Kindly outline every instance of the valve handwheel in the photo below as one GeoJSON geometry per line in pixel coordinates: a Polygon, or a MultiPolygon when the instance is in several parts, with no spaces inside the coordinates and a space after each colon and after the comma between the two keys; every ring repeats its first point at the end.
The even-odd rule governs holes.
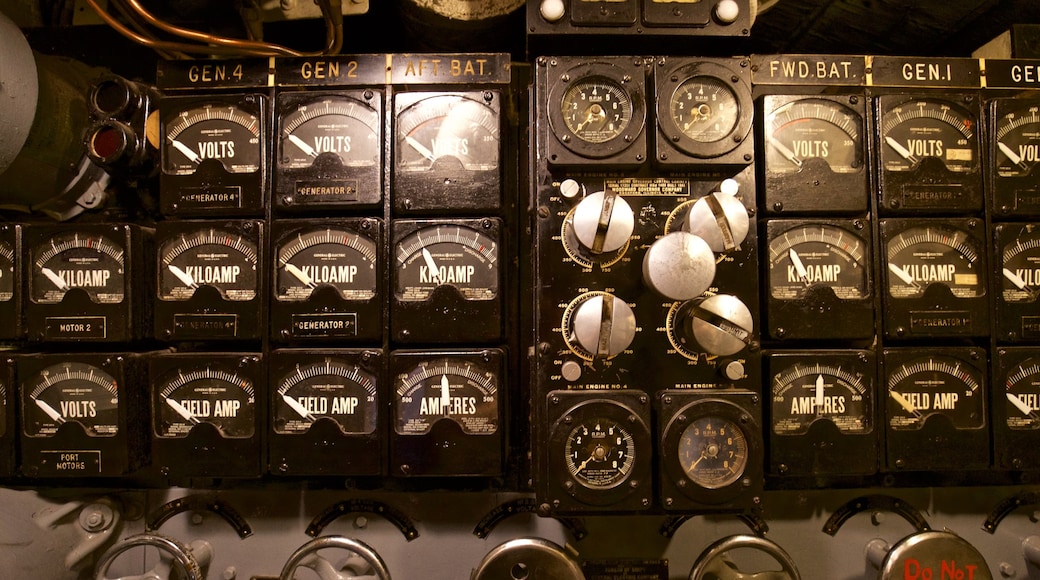
{"type": "Polygon", "coordinates": [[[146,533],[129,537],[111,547],[101,556],[96,567],[95,580],[167,580],[171,578],[175,569],[179,571],[179,578],[186,580],[205,580],[203,569],[209,562],[212,556],[212,550],[207,542],[199,540],[186,545],[176,540],[162,535],[146,533]],[[143,574],[124,576],[114,579],[108,578],[108,571],[117,558],[125,552],[138,547],[154,547],[160,552],[159,560],[153,568],[143,574]]]}
{"type": "Polygon", "coordinates": [[[298,548],[290,557],[281,571],[280,580],[293,580],[297,569],[301,567],[311,568],[322,580],[390,580],[389,572],[385,564],[375,551],[362,542],[340,536],[323,536],[311,540],[298,548]],[[318,550],[323,550],[329,548],[339,548],[352,554],[336,567],[324,557],[318,554],[318,550]]]}
{"type": "Polygon", "coordinates": [[[735,535],[721,539],[704,550],[695,563],[690,575],[690,580],[801,580],[794,562],[784,550],[772,541],[760,537],[747,535],[735,535]],[[730,559],[729,551],[746,548],[766,553],[781,565],[781,571],[742,572],[730,559]]]}

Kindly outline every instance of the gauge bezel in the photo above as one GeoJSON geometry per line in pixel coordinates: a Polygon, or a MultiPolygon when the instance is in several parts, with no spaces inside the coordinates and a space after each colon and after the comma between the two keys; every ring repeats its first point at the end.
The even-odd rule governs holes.
{"type": "Polygon", "coordinates": [[[1030,222],[1028,223],[1002,223],[995,225],[993,229],[994,243],[993,248],[994,258],[993,262],[994,278],[992,286],[996,304],[996,335],[998,342],[1021,343],[1040,339],[1040,312],[1037,307],[1040,300],[1040,262],[1035,261],[1040,254],[1040,223],[1030,222]],[[1017,254],[1030,253],[1034,264],[1031,283],[1027,297],[1023,300],[1008,301],[1007,296],[1009,280],[1004,273],[1006,261],[1010,253],[1020,246],[1023,240],[1031,247],[1025,247],[1017,254]]]}
{"type": "Polygon", "coordinates": [[[0,326],[0,340],[16,340],[22,338],[23,330],[22,296],[23,292],[24,261],[22,243],[22,226],[18,224],[0,224],[0,243],[6,244],[11,250],[12,258],[11,269],[4,274],[10,276],[12,280],[12,294],[10,299],[0,301],[0,320],[7,321],[0,326]]]}
{"type": "MultiPolygon", "coordinates": [[[[992,382],[990,403],[994,449],[994,461],[999,468],[1018,470],[1027,469],[1040,463],[1040,422],[1035,417],[1033,427],[1013,427],[1007,424],[1013,414],[1019,414],[1007,397],[1009,383],[1017,369],[1031,368],[1035,365],[1040,365],[1040,348],[1033,346],[1026,347],[1002,347],[997,350],[992,358],[992,382]]],[[[1031,408],[1036,406],[1036,400],[1025,401],[1031,408]]],[[[1034,409],[1034,413],[1040,417],[1040,411],[1034,409]]]]}
{"type": "MultiPolygon", "coordinates": [[[[1006,155],[999,148],[999,134],[1006,118],[1010,115],[1029,113],[1036,117],[1040,117],[1040,97],[1020,97],[994,98],[989,104],[988,112],[990,121],[988,150],[991,170],[987,172],[992,193],[990,209],[995,215],[1021,217],[1040,217],[1040,186],[1037,185],[1040,174],[1040,162],[1035,163],[1027,175],[1019,176],[1001,176],[999,169],[999,160],[1006,155]]],[[[1029,142],[1035,146],[1040,146],[1040,140],[1034,137],[1029,142]]]]}
{"type": "MultiPolygon", "coordinates": [[[[257,412],[257,400],[261,395],[257,392],[262,386],[251,382],[248,375],[237,373],[238,361],[227,361],[217,360],[201,364],[183,364],[167,370],[152,385],[152,438],[167,440],[186,440],[198,429],[200,424],[208,424],[218,432],[221,439],[234,440],[252,439],[256,434],[258,421],[257,412]],[[247,401],[251,398],[253,402],[249,410],[252,415],[251,419],[247,414],[243,420],[241,413],[244,409],[240,409],[233,419],[242,421],[247,429],[239,433],[229,433],[217,425],[216,412],[205,418],[197,418],[193,423],[168,406],[166,401],[175,392],[163,393],[169,389],[179,390],[199,381],[215,382],[228,385],[245,393],[247,401]],[[169,424],[189,422],[188,428],[178,433],[171,433],[169,424]],[[169,421],[165,417],[175,417],[169,421]],[[180,385],[174,385],[180,381],[180,385]]],[[[224,400],[237,399],[238,392],[234,391],[237,397],[228,397],[224,400]]]]}

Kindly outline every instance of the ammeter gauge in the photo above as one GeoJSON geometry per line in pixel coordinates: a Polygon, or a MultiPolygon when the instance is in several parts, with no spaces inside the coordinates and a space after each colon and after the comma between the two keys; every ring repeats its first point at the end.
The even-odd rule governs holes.
{"type": "Polygon", "coordinates": [[[987,427],[987,393],[984,351],[973,348],[933,348],[924,353],[919,349],[885,349],[883,362],[886,387],[885,417],[887,432],[887,467],[902,470],[931,470],[984,468],[989,465],[990,442],[987,427]]]}
{"type": "Polygon", "coordinates": [[[279,134],[275,165],[275,201],[279,209],[286,211],[311,208],[350,207],[378,204],[381,198],[383,146],[382,133],[382,102],[380,93],[370,89],[330,93],[322,92],[284,92],[279,95],[277,107],[279,134]]]}
{"type": "Polygon", "coordinates": [[[393,379],[393,434],[391,442],[391,471],[397,475],[418,476],[496,475],[502,471],[502,432],[500,427],[504,406],[500,404],[504,378],[504,355],[498,348],[478,351],[397,351],[391,354],[391,375],[393,379]]]}
{"type": "Polygon", "coordinates": [[[121,303],[124,299],[125,293],[124,267],[125,249],[122,244],[104,236],[93,236],[73,230],[55,235],[34,248],[32,254],[32,276],[30,280],[30,301],[39,304],[54,304],[62,301],[68,291],[74,288],[81,288],[92,302],[103,304],[121,303]]]}
{"type": "Polygon", "coordinates": [[[152,462],[171,477],[251,476],[259,473],[260,445],[258,400],[262,398],[261,363],[259,355],[232,353],[164,353],[153,356],[149,362],[152,408],[152,462]]]}
{"type": "Polygon", "coordinates": [[[1040,349],[1033,347],[1018,347],[1014,348],[999,348],[993,360],[992,424],[994,440],[995,462],[1001,468],[1018,470],[1034,468],[1040,460],[1040,349]]]}
{"type": "Polygon", "coordinates": [[[1036,99],[1000,98],[992,100],[990,112],[994,123],[991,156],[995,170],[991,172],[992,196],[992,209],[997,215],[1014,216],[1040,216],[1040,189],[1037,185],[1036,168],[1040,158],[1040,103],[1036,99]]]}
{"type": "Polygon", "coordinates": [[[999,276],[1001,292],[997,300],[997,340],[1015,342],[1040,339],[1040,310],[1037,306],[1040,298],[1040,224],[1001,223],[995,227],[996,247],[1000,251],[999,276]]]}
{"type": "Polygon", "coordinates": [[[840,96],[809,96],[767,95],[762,99],[763,123],[762,147],[764,154],[765,209],[770,212],[863,213],[868,207],[866,148],[864,144],[865,128],[865,99],[862,95],[840,96]]]}
{"type": "Polygon", "coordinates": [[[982,209],[979,131],[980,110],[976,96],[950,94],[942,97],[893,95],[879,97],[879,138],[882,209],[892,212],[970,212],[982,209]]]}
{"type": "Polygon", "coordinates": [[[863,220],[838,221],[818,220],[770,220],[766,227],[769,240],[769,291],[766,316],[770,335],[776,339],[865,339],[874,336],[874,318],[871,251],[868,232],[863,220]]]}
{"type": "Polygon", "coordinates": [[[22,280],[22,226],[14,224],[0,224],[0,318],[9,322],[0,326],[0,340],[14,340],[22,337],[23,329],[22,302],[21,298],[23,285],[22,280]]]}

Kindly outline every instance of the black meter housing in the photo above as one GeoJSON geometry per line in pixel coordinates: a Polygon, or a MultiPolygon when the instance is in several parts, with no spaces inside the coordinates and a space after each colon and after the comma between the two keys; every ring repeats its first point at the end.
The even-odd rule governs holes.
{"type": "Polygon", "coordinates": [[[174,481],[189,478],[252,478],[261,475],[262,455],[262,427],[267,399],[267,386],[262,357],[257,353],[165,352],[152,355],[148,361],[149,396],[151,401],[151,447],[152,467],[160,475],[174,481]]]}
{"type": "Polygon", "coordinates": [[[0,224],[0,320],[8,321],[0,327],[0,341],[13,341],[22,339],[24,335],[22,292],[24,285],[22,281],[24,274],[22,242],[22,226],[18,224],[0,224]]]}
{"type": "Polygon", "coordinates": [[[24,237],[29,275],[25,314],[29,340],[33,342],[59,342],[72,344],[84,341],[95,343],[125,343],[151,335],[152,322],[150,313],[153,295],[145,289],[144,282],[153,278],[150,257],[153,252],[152,229],[130,224],[66,224],[55,226],[33,225],[25,228],[24,237]]]}
{"type": "Polygon", "coordinates": [[[999,343],[1033,343],[1040,340],[1040,223],[1001,223],[994,226],[993,266],[995,271],[994,288],[996,308],[996,338],[999,343]]]}
{"type": "Polygon", "coordinates": [[[1037,131],[1040,126],[1040,100],[1035,97],[995,98],[988,105],[990,125],[989,160],[991,169],[988,173],[988,182],[990,189],[991,210],[994,216],[1002,218],[1036,217],[1040,216],[1040,141],[1037,131]]]}
{"type": "Polygon", "coordinates": [[[385,360],[380,350],[350,349],[278,349],[268,356],[268,376],[270,380],[270,418],[267,439],[269,473],[280,476],[377,476],[385,474],[387,443],[385,436],[386,415],[385,360]]]}
{"type": "Polygon", "coordinates": [[[148,433],[145,418],[148,414],[145,390],[146,374],[144,355],[130,353],[21,354],[15,357],[20,396],[19,468],[21,475],[30,478],[88,479],[127,476],[147,464],[148,433]]]}
{"type": "Polygon", "coordinates": [[[382,220],[374,218],[340,218],[319,220],[276,220],[272,226],[272,288],[270,300],[270,330],[272,340],[285,344],[301,344],[331,341],[378,344],[384,335],[386,280],[384,261],[382,220]]]}
{"type": "Polygon", "coordinates": [[[1000,468],[1018,471],[1040,471],[1040,347],[999,347],[992,359],[992,370],[991,407],[994,459],[995,465],[1000,468]]]}
{"type": "Polygon", "coordinates": [[[17,412],[18,402],[17,397],[18,391],[15,373],[15,359],[11,357],[1,357],[0,362],[0,423],[0,466],[0,477],[11,477],[16,473],[17,465],[18,433],[17,412]]]}

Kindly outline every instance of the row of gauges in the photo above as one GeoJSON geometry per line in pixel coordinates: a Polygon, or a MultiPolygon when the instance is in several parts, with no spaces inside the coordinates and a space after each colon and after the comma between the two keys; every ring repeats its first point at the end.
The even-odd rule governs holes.
{"type": "MultiPolygon", "coordinates": [[[[21,320],[19,293],[25,288],[24,307],[29,338],[34,341],[93,340],[120,342],[149,336],[154,323],[154,337],[175,340],[260,339],[262,312],[269,306],[271,337],[280,342],[321,339],[339,339],[379,343],[384,333],[384,302],[389,301],[393,339],[405,342],[482,342],[502,337],[502,294],[499,255],[503,225],[498,218],[443,220],[393,220],[388,260],[383,221],[372,217],[317,220],[280,220],[271,229],[271,258],[266,257],[263,223],[251,220],[162,222],[153,230],[131,225],[4,226],[0,231],[0,304],[7,320],[21,320]],[[266,279],[270,280],[270,301],[265,297],[266,279]],[[390,277],[390,300],[386,298],[386,277],[390,277]],[[457,324],[456,319],[469,318],[469,324],[457,324]]],[[[4,325],[0,337],[19,338],[18,325],[4,325]]]]}
{"type": "Polygon", "coordinates": [[[869,151],[876,151],[880,212],[895,214],[976,213],[982,211],[984,198],[992,200],[991,210],[995,216],[1036,216],[1039,210],[1036,166],[1040,149],[1040,103],[1034,98],[994,98],[986,106],[978,93],[884,94],[873,97],[876,133],[869,129],[867,99],[862,95],[767,95],[760,99],[763,196],[763,210],[775,213],[862,213],[868,211],[869,151]],[[984,197],[984,180],[989,191],[984,197]]]}
{"type": "Polygon", "coordinates": [[[329,91],[284,91],[275,96],[275,135],[269,135],[267,97],[261,94],[166,97],[161,100],[161,199],[163,213],[170,216],[262,216],[266,189],[273,191],[274,207],[280,211],[378,208],[382,204],[384,163],[392,168],[394,211],[495,212],[501,205],[501,93],[497,89],[451,92],[400,92],[393,95],[393,136],[385,136],[383,91],[375,89],[329,91]],[[273,168],[273,186],[268,185],[267,169],[269,157],[273,168]]]}
{"type": "Polygon", "coordinates": [[[394,351],[387,357],[377,350],[276,350],[266,355],[243,353],[51,354],[14,355],[0,370],[1,416],[0,439],[17,441],[19,471],[5,474],[31,477],[120,477],[149,466],[166,477],[256,477],[266,472],[276,475],[421,476],[496,476],[502,471],[504,352],[499,349],[440,351],[394,351]]]}

